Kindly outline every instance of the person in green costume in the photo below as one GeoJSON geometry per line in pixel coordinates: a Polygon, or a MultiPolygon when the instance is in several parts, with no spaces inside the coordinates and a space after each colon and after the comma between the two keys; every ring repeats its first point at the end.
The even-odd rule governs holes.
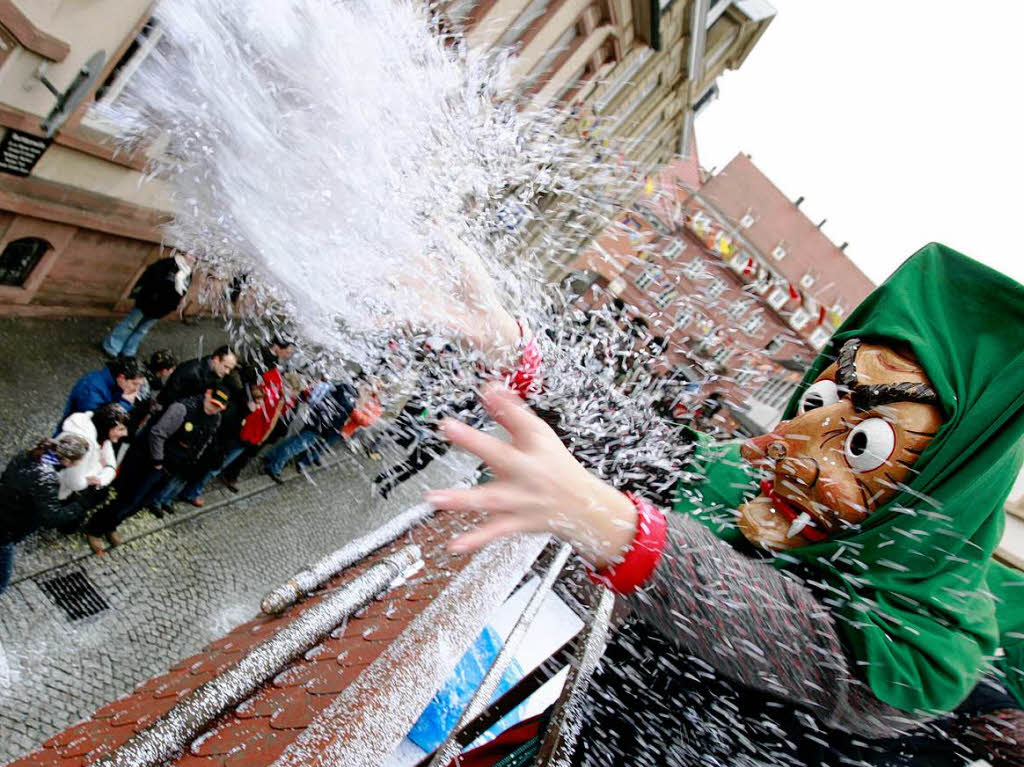
{"type": "MultiPolygon", "coordinates": [[[[489,463],[496,480],[475,489],[434,491],[427,498],[440,508],[488,510],[489,520],[451,543],[452,551],[470,551],[503,534],[546,531],[568,540],[609,586],[627,594],[642,629],[632,637],[657,648],[652,664],[673,656],[671,685],[641,684],[633,703],[644,706],[643,692],[658,689],[667,700],[649,700],[655,735],[679,724],[680,686],[702,687],[731,702],[740,734],[718,753],[731,764],[779,763],[952,764],[980,755],[997,764],[1022,764],[1024,725],[1024,577],[991,559],[1003,531],[1003,505],[1024,458],[1024,287],[940,244],[919,250],[853,312],[809,369],[779,428],[746,444],[716,444],[697,434],[690,474],[681,481],[672,503],[678,513],[665,515],[641,496],[622,493],[590,474],[566,451],[552,431],[509,393],[490,390],[484,404],[513,437],[510,444],[450,420],[442,425],[448,439],[489,463]],[[781,726],[743,729],[769,710],[781,726]]],[[[682,746],[669,737],[654,746],[634,736],[625,750],[590,748],[592,763],[700,764],[714,748],[688,728],[682,746]]],[[[715,719],[712,700],[690,720],[715,719]]]]}

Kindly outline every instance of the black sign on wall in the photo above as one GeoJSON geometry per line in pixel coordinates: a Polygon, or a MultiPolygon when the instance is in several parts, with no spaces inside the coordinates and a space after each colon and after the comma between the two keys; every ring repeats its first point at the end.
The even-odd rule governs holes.
{"type": "Polygon", "coordinates": [[[36,163],[51,143],[49,139],[38,138],[34,136],[11,129],[0,142],[0,171],[20,176],[28,176],[36,163]]]}

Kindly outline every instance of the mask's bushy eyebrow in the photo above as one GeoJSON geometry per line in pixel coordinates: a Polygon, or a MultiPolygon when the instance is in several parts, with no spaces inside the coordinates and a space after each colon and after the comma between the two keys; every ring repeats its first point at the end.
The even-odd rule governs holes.
{"type": "Polygon", "coordinates": [[[869,385],[859,385],[851,388],[851,399],[856,410],[861,411],[870,410],[884,405],[902,402],[909,402],[939,406],[938,396],[928,384],[909,382],[896,383],[869,385]]]}
{"type": "Polygon", "coordinates": [[[865,411],[884,405],[900,402],[911,402],[939,406],[938,395],[931,386],[922,383],[908,382],[866,385],[859,384],[856,366],[856,356],[862,341],[857,338],[852,338],[843,343],[837,361],[837,381],[850,391],[851,400],[856,410],[865,411]]]}

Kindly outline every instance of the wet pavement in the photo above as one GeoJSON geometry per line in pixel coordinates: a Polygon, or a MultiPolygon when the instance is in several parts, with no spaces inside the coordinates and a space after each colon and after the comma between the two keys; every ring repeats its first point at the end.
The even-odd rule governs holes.
{"type": "MultiPolygon", "coordinates": [[[[40,535],[18,544],[13,585],[0,598],[0,764],[28,752],[52,735],[197,650],[256,613],[262,595],[310,562],[365,533],[420,499],[426,484],[437,486],[470,473],[473,463],[465,456],[447,456],[398,489],[386,503],[373,494],[367,478],[380,470],[384,462],[372,461],[361,450],[342,447],[308,478],[286,469],[287,484],[280,486],[254,472],[244,476],[239,496],[218,488],[209,490],[202,510],[178,503],[178,512],[159,520],[144,512],[122,526],[127,543],[98,558],[90,553],[82,536],[40,535]],[[60,599],[74,588],[76,599],[60,599]]],[[[4,460],[52,431],[71,385],[78,376],[103,364],[96,343],[107,326],[101,319],[0,321],[0,458],[4,460]]],[[[160,322],[146,340],[142,353],[168,346],[183,360],[221,344],[226,335],[211,321],[194,326],[160,322]]]]}

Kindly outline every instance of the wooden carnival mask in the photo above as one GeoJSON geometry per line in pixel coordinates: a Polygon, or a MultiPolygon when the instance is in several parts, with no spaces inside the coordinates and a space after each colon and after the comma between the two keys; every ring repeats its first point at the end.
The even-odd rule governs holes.
{"type": "Polygon", "coordinates": [[[795,417],[781,423],[770,433],[748,441],[741,449],[742,456],[768,474],[761,482],[762,495],[741,506],[738,527],[749,541],[777,550],[822,541],[861,522],[897,495],[901,487],[913,482],[914,464],[943,423],[938,399],[924,371],[910,350],[852,340],[845,342],[836,362],[823,371],[802,395],[795,417]]]}

